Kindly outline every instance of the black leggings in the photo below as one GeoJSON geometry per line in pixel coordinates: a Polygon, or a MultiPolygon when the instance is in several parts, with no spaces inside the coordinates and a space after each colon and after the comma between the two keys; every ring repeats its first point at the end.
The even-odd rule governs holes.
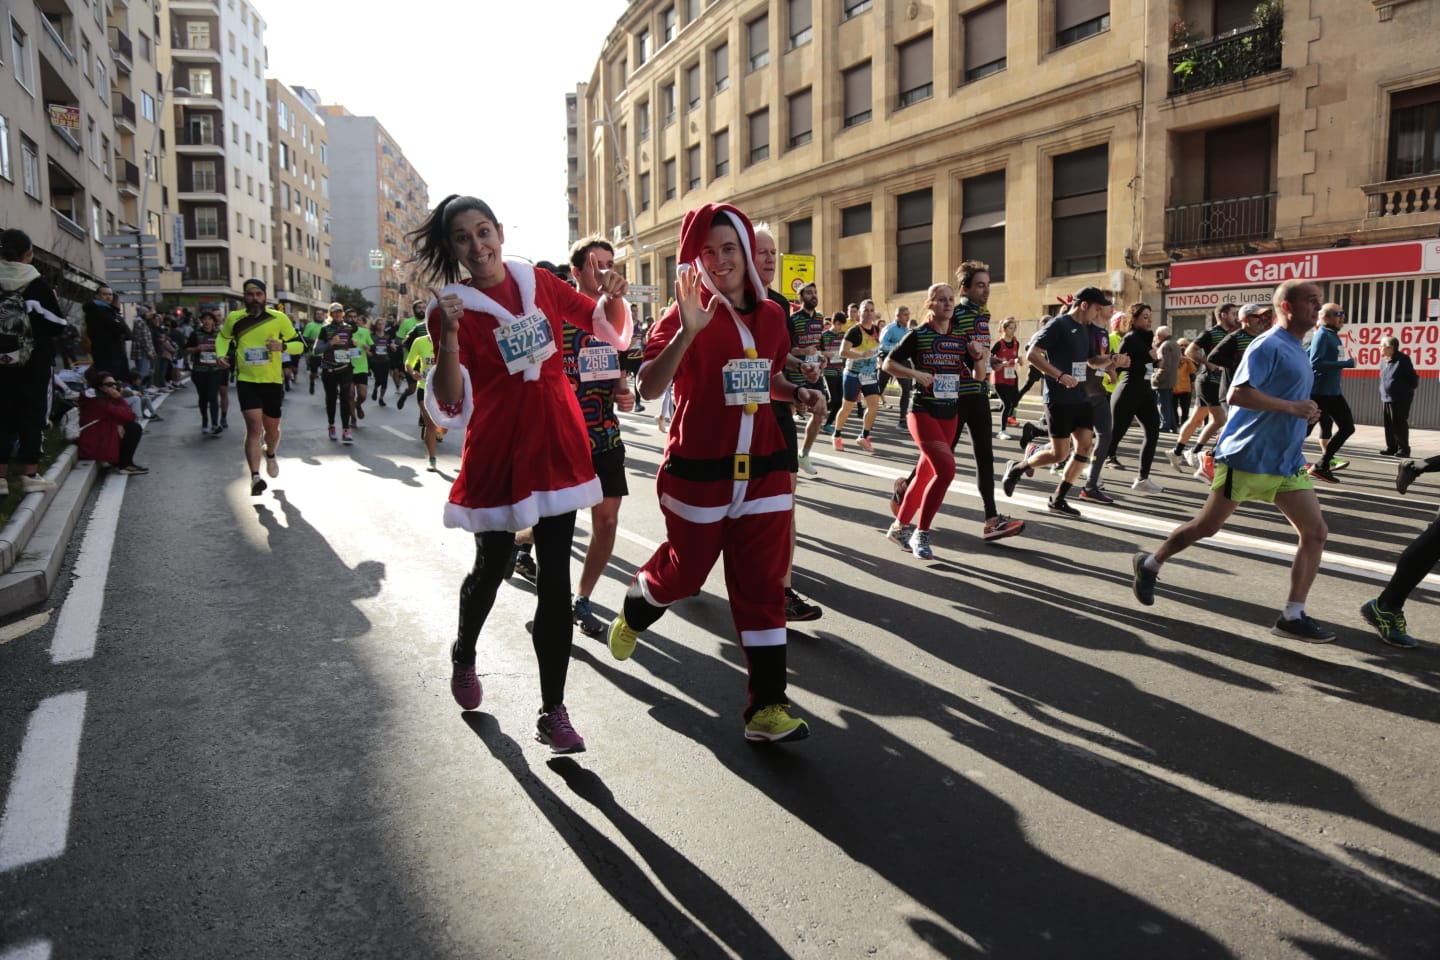
{"type": "Polygon", "coordinates": [[[1190,416],[1191,402],[1191,392],[1175,393],[1173,396],[1176,407],[1176,415],[1177,433],[1180,426],[1188,422],[1190,416]]]}
{"type": "Polygon", "coordinates": [[[340,371],[323,371],[322,377],[325,393],[325,405],[328,423],[332,428],[335,423],[337,400],[340,402],[342,418],[342,429],[348,429],[354,424],[354,416],[351,405],[353,374],[347,370],[340,371]]]}
{"type": "Polygon", "coordinates": [[[119,447],[118,459],[115,465],[117,469],[131,466],[134,462],[133,458],[143,435],[143,431],[139,424],[133,421],[124,424],[119,447]]]}
{"type": "Polygon", "coordinates": [[[952,444],[952,449],[958,445],[962,433],[968,427],[976,460],[977,488],[981,496],[986,518],[995,517],[998,512],[994,496],[994,461],[991,417],[988,398],[982,393],[962,395],[958,400],[955,435],[952,444]]]}
{"type": "MultiPolygon", "coordinates": [[[[1343,394],[1333,395],[1313,395],[1311,399],[1319,406],[1323,417],[1332,418],[1335,430],[1326,442],[1322,465],[1327,468],[1336,457],[1344,443],[1355,431],[1353,418],[1347,401],[1343,394]]],[[[1326,435],[1322,429],[1322,438],[1326,435]]],[[[1307,436],[1311,430],[1307,429],[1307,436]]]]}
{"type": "MultiPolygon", "coordinates": [[[[570,613],[570,561],[576,518],[574,512],[542,518],[533,527],[537,573],[536,589],[537,597],[532,636],[540,676],[542,708],[547,710],[563,703],[573,635],[570,613]]],[[[460,663],[474,663],[478,638],[493,605],[514,547],[515,534],[507,530],[476,534],[476,562],[462,584],[459,601],[459,628],[451,658],[460,663]]]]}
{"type": "Polygon", "coordinates": [[[1026,381],[1023,386],[1019,389],[1017,396],[1017,407],[1020,399],[1036,384],[1044,380],[1044,374],[1037,365],[1031,363],[1026,381]]]}
{"type": "Polygon", "coordinates": [[[1144,379],[1132,379],[1126,376],[1126,382],[1118,386],[1111,398],[1112,421],[1111,434],[1107,458],[1115,457],[1120,443],[1123,439],[1133,419],[1138,419],[1144,428],[1145,438],[1141,453],[1138,476],[1142,478],[1148,477],[1158,441],[1159,429],[1159,413],[1153,390],[1144,379]]]}
{"type": "Polygon", "coordinates": [[[372,359],[370,366],[372,378],[375,385],[373,393],[376,399],[383,399],[389,383],[389,363],[380,364],[372,359]]]}
{"type": "MultiPolygon", "coordinates": [[[[1420,535],[1405,548],[1398,560],[1394,573],[1378,599],[1381,606],[1390,611],[1400,611],[1411,593],[1440,560],[1440,515],[1437,516],[1420,535]]],[[[1427,460],[1427,470],[1431,466],[1427,460]]]]}
{"type": "Polygon", "coordinates": [[[1002,403],[1000,418],[1000,430],[1004,431],[1011,417],[1016,416],[1020,397],[1018,383],[996,383],[994,388],[1002,403]]]}
{"type": "Polygon", "coordinates": [[[191,378],[197,392],[202,420],[202,426],[209,424],[219,425],[219,383],[224,371],[197,367],[192,372],[191,378]]]}
{"type": "Polygon", "coordinates": [[[838,371],[832,374],[828,372],[823,374],[822,379],[828,394],[828,414],[825,422],[827,426],[833,426],[843,401],[843,389],[842,378],[838,371]]]}

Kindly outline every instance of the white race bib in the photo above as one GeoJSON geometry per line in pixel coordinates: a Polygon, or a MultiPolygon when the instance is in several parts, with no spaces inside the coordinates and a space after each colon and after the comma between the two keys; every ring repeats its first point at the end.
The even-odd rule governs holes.
{"type": "Polygon", "coordinates": [[[738,359],[727,362],[722,371],[724,393],[726,406],[770,403],[770,361],[763,359],[738,359]]]}
{"type": "Polygon", "coordinates": [[[203,364],[211,365],[215,364],[217,360],[217,356],[215,351],[211,350],[212,351],[201,351],[199,355],[199,362],[203,364]]]}
{"type": "Polygon", "coordinates": [[[1084,361],[1072,363],[1071,376],[1078,380],[1085,380],[1088,368],[1088,363],[1084,361]]]}
{"type": "Polygon", "coordinates": [[[577,355],[579,378],[582,382],[609,381],[619,379],[620,375],[619,358],[618,352],[608,344],[581,348],[577,355]]]}
{"type": "Polygon", "coordinates": [[[938,400],[958,400],[959,375],[954,373],[934,374],[932,389],[934,397],[938,400]]]}
{"type": "Polygon", "coordinates": [[[516,374],[542,363],[557,352],[550,323],[543,313],[538,310],[509,324],[501,324],[494,332],[498,347],[509,374],[516,374]]]}
{"type": "Polygon", "coordinates": [[[818,353],[805,356],[801,358],[802,364],[809,364],[821,369],[825,363],[825,358],[823,354],[818,353]]]}
{"type": "Polygon", "coordinates": [[[860,367],[856,372],[857,377],[861,385],[873,385],[878,383],[878,372],[876,367],[872,366],[860,367]]]}
{"type": "Polygon", "coordinates": [[[351,349],[340,348],[332,350],[333,361],[337,363],[344,362],[350,360],[353,355],[351,349]]]}
{"type": "Polygon", "coordinates": [[[375,355],[380,356],[386,355],[388,351],[386,346],[380,345],[376,345],[374,348],[375,355]]]}
{"type": "Polygon", "coordinates": [[[1144,371],[1144,377],[1148,380],[1152,378],[1154,373],[1154,364],[1146,364],[1144,371]]]}
{"type": "Polygon", "coordinates": [[[270,363],[270,349],[266,346],[260,346],[256,347],[247,347],[243,349],[242,355],[244,363],[248,366],[264,365],[270,363]]]}

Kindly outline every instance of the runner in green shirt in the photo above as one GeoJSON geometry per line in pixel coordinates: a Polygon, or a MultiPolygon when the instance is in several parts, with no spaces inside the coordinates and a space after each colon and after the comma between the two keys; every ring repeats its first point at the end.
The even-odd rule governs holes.
{"type": "Polygon", "coordinates": [[[437,471],[436,460],[437,429],[424,403],[424,381],[435,364],[432,341],[428,334],[423,334],[415,338],[405,358],[404,366],[407,377],[417,382],[417,401],[423,423],[422,437],[426,447],[428,458],[428,470],[437,471]]]}
{"type": "Polygon", "coordinates": [[[352,316],[347,310],[347,320],[356,325],[353,337],[353,342],[356,348],[352,354],[353,392],[353,409],[356,420],[365,418],[363,404],[368,395],[369,369],[369,348],[374,345],[374,338],[369,328],[369,317],[352,316]]]}

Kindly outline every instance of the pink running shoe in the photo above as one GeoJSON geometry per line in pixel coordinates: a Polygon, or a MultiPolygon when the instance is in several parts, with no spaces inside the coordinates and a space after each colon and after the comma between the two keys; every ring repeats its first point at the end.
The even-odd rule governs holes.
{"type": "Polygon", "coordinates": [[[584,752],[586,748],[583,738],[576,732],[571,724],[566,707],[562,704],[556,706],[549,711],[541,710],[537,724],[536,741],[549,746],[553,754],[568,754],[584,752]]]}
{"type": "Polygon", "coordinates": [[[873,454],[874,450],[873,443],[869,437],[862,437],[859,441],[860,446],[868,453],[873,454]]]}
{"type": "Polygon", "coordinates": [[[480,706],[483,694],[482,687],[477,675],[474,664],[463,664],[452,661],[451,693],[457,704],[464,710],[475,710],[480,706]]]}

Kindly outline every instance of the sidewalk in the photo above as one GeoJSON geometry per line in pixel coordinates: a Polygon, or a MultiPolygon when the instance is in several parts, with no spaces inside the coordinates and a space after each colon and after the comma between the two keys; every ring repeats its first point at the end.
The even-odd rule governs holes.
{"type": "MultiPolygon", "coordinates": [[[[0,533],[0,617],[6,617],[44,601],[52,591],[71,540],[92,491],[105,474],[94,462],[78,460],[78,447],[70,443],[45,473],[46,478],[56,482],[58,489],[26,495],[0,533]]],[[[157,411],[162,407],[169,393],[151,399],[157,411]]]]}

